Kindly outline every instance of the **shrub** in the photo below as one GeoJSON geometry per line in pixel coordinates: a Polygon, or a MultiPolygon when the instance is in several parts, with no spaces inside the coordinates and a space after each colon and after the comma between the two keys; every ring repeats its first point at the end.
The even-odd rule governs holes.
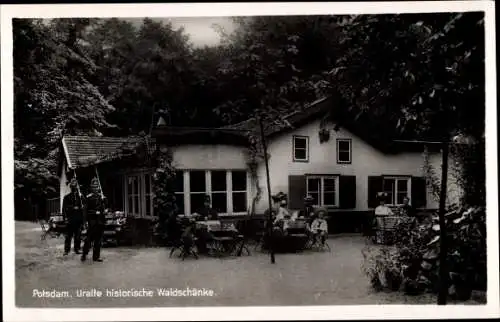
{"type": "MultiPolygon", "coordinates": [[[[370,279],[372,286],[376,289],[396,289],[394,285],[400,280],[400,289],[408,294],[416,295],[426,291],[434,293],[438,291],[439,279],[440,228],[437,214],[433,214],[428,220],[418,224],[403,223],[397,226],[395,237],[396,244],[392,247],[383,246],[377,247],[372,247],[363,251],[364,259],[363,270],[370,279]],[[389,276],[391,280],[384,278],[389,276]]],[[[449,273],[449,293],[451,297],[461,301],[469,299],[472,290],[486,290],[486,238],[485,211],[484,207],[470,207],[465,209],[451,209],[446,215],[446,219],[448,242],[448,250],[447,261],[449,273]]]]}

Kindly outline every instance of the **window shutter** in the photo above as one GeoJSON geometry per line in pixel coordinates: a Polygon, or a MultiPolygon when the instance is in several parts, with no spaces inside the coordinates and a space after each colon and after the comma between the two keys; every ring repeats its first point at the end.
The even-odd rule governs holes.
{"type": "Polygon", "coordinates": [[[411,201],[411,205],[416,208],[425,208],[427,204],[427,200],[426,199],[427,195],[427,191],[426,180],[424,177],[412,177],[411,180],[411,194],[412,192],[411,201]]]}
{"type": "Polygon", "coordinates": [[[356,176],[339,176],[339,208],[344,209],[352,209],[356,207],[356,176]]]}
{"type": "Polygon", "coordinates": [[[289,184],[288,188],[289,206],[290,209],[304,209],[304,199],[307,193],[306,188],[306,176],[295,176],[291,175],[293,176],[289,176],[289,184]]]}
{"type": "Polygon", "coordinates": [[[377,198],[377,193],[382,191],[383,185],[383,177],[381,176],[369,176],[368,179],[368,206],[369,208],[373,208],[377,207],[378,203],[377,198]]]}

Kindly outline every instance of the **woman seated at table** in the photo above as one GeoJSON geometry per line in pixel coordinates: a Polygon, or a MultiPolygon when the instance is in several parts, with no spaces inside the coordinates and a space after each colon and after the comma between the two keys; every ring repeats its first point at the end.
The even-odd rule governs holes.
{"type": "Polygon", "coordinates": [[[198,209],[195,214],[197,221],[216,220],[218,220],[218,214],[216,210],[211,207],[211,199],[209,195],[206,195],[204,199],[204,204],[202,208],[198,209]]]}
{"type": "Polygon", "coordinates": [[[326,214],[326,210],[324,209],[319,209],[317,212],[317,216],[312,223],[310,229],[312,233],[315,240],[319,240],[323,245],[325,243],[328,233],[328,224],[324,217],[326,214]]]}

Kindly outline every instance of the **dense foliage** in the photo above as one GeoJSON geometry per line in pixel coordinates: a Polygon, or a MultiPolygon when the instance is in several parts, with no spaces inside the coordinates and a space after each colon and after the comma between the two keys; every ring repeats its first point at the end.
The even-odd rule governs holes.
{"type": "MultiPolygon", "coordinates": [[[[369,246],[363,252],[365,259],[363,269],[376,290],[387,289],[395,291],[399,290],[411,295],[421,294],[423,292],[437,292],[439,287],[439,232],[438,215],[434,215],[417,225],[400,224],[396,230],[395,243],[394,247],[380,246],[369,246]]],[[[449,211],[446,216],[449,250],[447,259],[450,280],[449,295],[453,298],[459,300],[468,300],[473,290],[486,291],[487,266],[486,261],[486,213],[484,207],[468,207],[470,208],[454,209],[449,211]]]]}
{"type": "Polygon", "coordinates": [[[200,48],[193,45],[184,29],[175,29],[172,24],[146,19],[140,24],[121,19],[57,19],[51,20],[15,19],[13,23],[14,39],[14,89],[15,181],[17,194],[45,197],[57,191],[57,148],[62,134],[124,135],[148,133],[160,111],[169,125],[210,127],[241,121],[251,117],[262,117],[275,126],[291,110],[327,94],[339,96],[339,104],[333,112],[345,111],[350,118],[366,117],[377,130],[366,128],[369,132],[392,138],[398,135],[442,136],[463,133],[481,140],[484,134],[484,39],[483,16],[480,12],[456,14],[265,17],[234,18],[235,31],[229,32],[220,29],[221,45],[200,48]]]}

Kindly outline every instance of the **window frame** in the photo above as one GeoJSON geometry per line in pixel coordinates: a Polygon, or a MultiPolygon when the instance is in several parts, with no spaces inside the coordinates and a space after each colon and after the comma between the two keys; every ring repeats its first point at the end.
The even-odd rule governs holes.
{"type": "Polygon", "coordinates": [[[293,161],[296,162],[309,162],[309,136],[295,135],[293,135],[292,140],[292,153],[293,161]],[[300,148],[298,149],[302,150],[306,150],[305,151],[306,156],[305,159],[300,159],[296,158],[296,148],[297,150],[296,143],[296,139],[304,139],[306,144],[304,145],[306,145],[304,149],[300,148]]]}
{"type": "MultiPolygon", "coordinates": [[[[192,193],[190,187],[190,173],[193,171],[205,171],[205,190],[204,194],[211,196],[211,201],[213,200],[212,193],[222,193],[222,191],[212,191],[212,171],[224,171],[226,175],[226,202],[227,210],[223,213],[218,213],[219,216],[246,215],[248,211],[250,194],[250,179],[248,170],[244,169],[214,169],[208,170],[190,169],[179,170],[177,171],[182,171],[184,175],[184,192],[176,192],[176,196],[179,198],[183,198],[184,202],[184,214],[193,214],[197,209],[191,209],[191,195],[192,193]],[[232,186],[232,172],[245,172],[246,190],[233,191],[232,186]],[[247,210],[243,212],[234,212],[233,199],[233,192],[240,193],[245,193],[245,195],[247,206],[247,210]]],[[[201,192],[193,192],[196,193],[203,193],[201,192]]]]}
{"type": "Polygon", "coordinates": [[[337,164],[352,164],[352,139],[340,138],[339,138],[336,140],[337,164]],[[340,152],[348,152],[344,150],[342,151],[340,151],[340,143],[342,142],[348,142],[349,144],[349,160],[347,161],[340,160],[340,152]]]}
{"type": "Polygon", "coordinates": [[[406,196],[411,199],[411,182],[412,176],[400,175],[384,175],[386,176],[382,176],[382,189],[384,193],[385,191],[384,187],[385,185],[385,181],[388,180],[394,180],[394,190],[392,193],[393,197],[391,201],[385,204],[389,206],[397,207],[402,205],[402,203],[397,203],[398,187],[398,181],[406,181],[407,183],[407,187],[406,196]]]}
{"type": "Polygon", "coordinates": [[[124,206],[124,211],[132,216],[140,218],[151,218],[155,217],[154,201],[153,178],[153,171],[137,171],[124,174],[124,196],[123,200],[124,206]],[[137,191],[135,191],[135,187],[136,186],[132,185],[132,191],[129,191],[129,187],[128,182],[131,178],[137,178],[137,191]],[[150,208],[150,215],[146,214],[147,205],[146,200],[147,200],[146,196],[150,196],[149,206],[150,208]],[[146,176],[149,176],[149,192],[150,193],[146,194],[146,176]],[[131,210],[129,207],[129,198],[132,197],[132,201],[131,210]],[[135,210],[136,202],[138,211],[136,214],[135,210]]]}
{"type": "Polygon", "coordinates": [[[309,179],[320,179],[319,196],[319,204],[313,205],[319,207],[338,208],[340,200],[339,199],[339,175],[306,175],[306,194],[310,194],[309,185],[309,179]],[[335,182],[335,191],[329,191],[331,192],[335,192],[335,204],[325,204],[324,201],[325,187],[324,183],[325,179],[333,179],[335,182]]]}

